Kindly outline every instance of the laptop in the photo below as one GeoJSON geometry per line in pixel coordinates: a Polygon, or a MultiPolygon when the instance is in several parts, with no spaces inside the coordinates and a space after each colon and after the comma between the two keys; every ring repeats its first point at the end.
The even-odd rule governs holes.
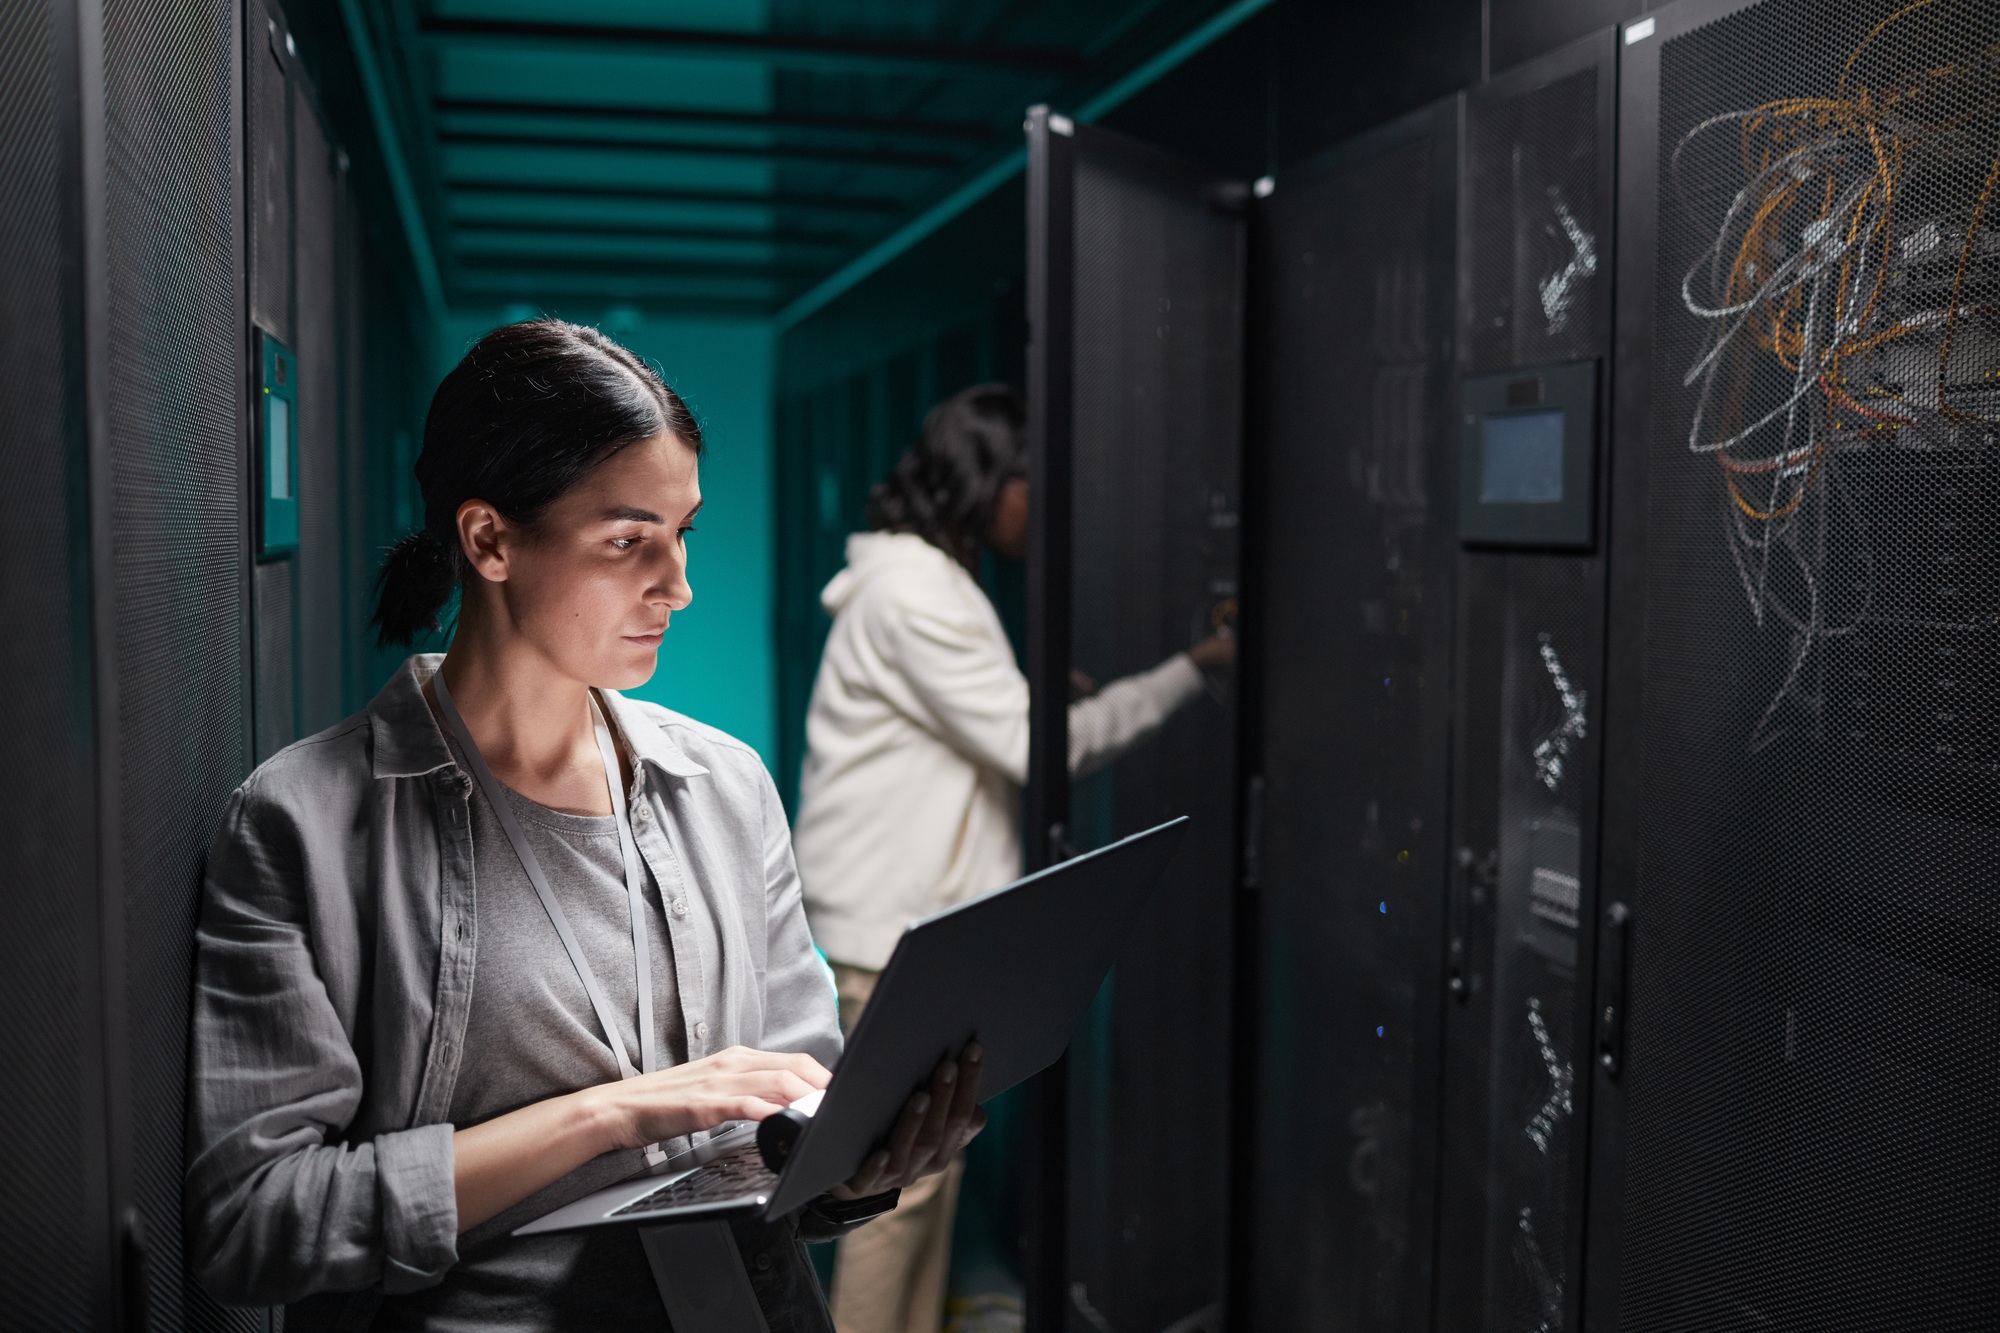
{"type": "Polygon", "coordinates": [[[740,1123],[630,1179],[577,1200],[515,1230],[517,1236],[756,1215],[778,1219],[852,1176],[891,1130],[909,1097],[974,1037],[982,1046],[981,1100],[1000,1094],[1055,1062],[1061,1056],[1182,837],[1185,816],[1002,887],[907,926],[826,1089],[758,1125],[740,1123]]]}

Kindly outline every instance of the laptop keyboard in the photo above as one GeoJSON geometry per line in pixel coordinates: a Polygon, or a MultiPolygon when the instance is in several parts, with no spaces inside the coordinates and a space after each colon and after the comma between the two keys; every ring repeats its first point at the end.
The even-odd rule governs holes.
{"type": "Polygon", "coordinates": [[[704,1204],[751,1198],[767,1192],[779,1179],[763,1162],[756,1143],[752,1141],[714,1159],[691,1175],[662,1186],[613,1211],[609,1216],[619,1216],[658,1211],[694,1204],[704,1204]]]}

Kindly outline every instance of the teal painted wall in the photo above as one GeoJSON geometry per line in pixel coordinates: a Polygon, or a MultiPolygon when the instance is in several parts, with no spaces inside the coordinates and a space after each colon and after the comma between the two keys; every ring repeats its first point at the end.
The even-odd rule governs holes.
{"type": "MultiPolygon", "coordinates": [[[[773,403],[773,335],[762,320],[666,316],[623,307],[609,312],[550,311],[598,327],[652,362],[694,411],[703,428],[707,449],[700,471],[705,505],[689,545],[693,605],[673,618],[654,680],[632,694],[680,711],[752,744],[774,770],[777,757],[774,610],[775,566],[773,403]]],[[[526,308],[454,317],[447,331],[447,365],[453,364],[474,339],[497,323],[540,313],[526,308]]]]}

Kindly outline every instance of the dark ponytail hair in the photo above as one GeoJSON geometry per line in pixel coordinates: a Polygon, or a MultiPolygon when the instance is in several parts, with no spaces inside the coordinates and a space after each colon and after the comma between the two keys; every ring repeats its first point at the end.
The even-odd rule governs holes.
{"type": "Polygon", "coordinates": [[[598,465],[626,446],[667,432],[698,454],[703,446],[699,426],[679,396],[640,357],[593,329],[549,317],[506,325],[484,335],[441,383],[433,397],[415,470],[424,503],[424,526],[396,543],[386,555],[377,579],[374,624],[381,644],[408,644],[421,633],[437,628],[440,614],[471,571],[458,539],[457,510],[471,498],[489,502],[510,521],[530,527],[552,503],[598,465]]]}
{"type": "Polygon", "coordinates": [[[872,489],[867,518],[873,529],[915,533],[970,567],[991,527],[1001,490],[1010,479],[1027,476],[1025,400],[1015,388],[998,383],[973,386],[934,407],[926,417],[918,440],[903,456],[891,476],[872,489]]]}

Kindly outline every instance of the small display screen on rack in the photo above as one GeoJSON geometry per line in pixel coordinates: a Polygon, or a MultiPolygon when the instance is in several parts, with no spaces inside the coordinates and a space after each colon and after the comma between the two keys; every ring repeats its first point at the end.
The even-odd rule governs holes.
{"type": "Polygon", "coordinates": [[[1564,412],[1556,410],[1487,416],[1484,425],[1484,443],[1480,501],[1484,502],[1555,504],[1563,500],[1564,412]]]}
{"type": "Polygon", "coordinates": [[[1465,378],[1460,389],[1461,420],[1459,535],[1463,543],[1478,546],[1581,550],[1593,545],[1596,498],[1595,458],[1598,381],[1597,362],[1588,360],[1515,369],[1465,378]]]}

